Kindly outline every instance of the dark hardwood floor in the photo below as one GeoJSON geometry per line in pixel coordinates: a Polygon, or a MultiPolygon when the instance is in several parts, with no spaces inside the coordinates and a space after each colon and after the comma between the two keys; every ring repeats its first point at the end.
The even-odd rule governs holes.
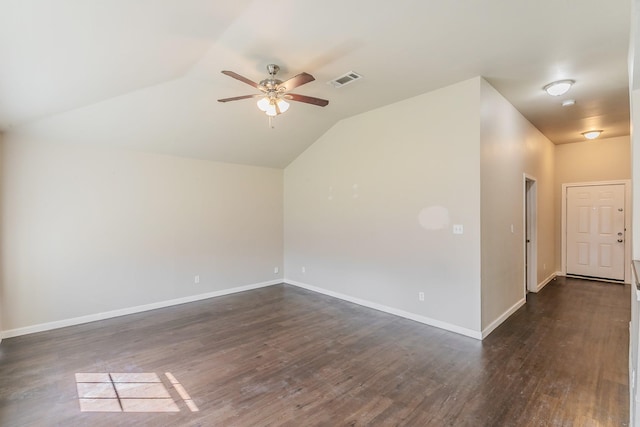
{"type": "Polygon", "coordinates": [[[363,426],[624,426],[628,424],[628,323],[630,319],[630,287],[573,279],[558,278],[537,294],[530,294],[527,303],[483,342],[286,285],[281,285],[119,318],[4,340],[0,346],[0,426],[363,426]],[[186,390],[200,411],[192,413],[166,380],[162,380],[181,411],[172,413],[80,412],[75,373],[172,373],[186,390]]]}

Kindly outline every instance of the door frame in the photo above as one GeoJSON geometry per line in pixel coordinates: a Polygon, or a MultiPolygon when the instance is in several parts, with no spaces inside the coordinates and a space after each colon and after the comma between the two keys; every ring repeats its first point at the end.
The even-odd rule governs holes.
{"type": "Polygon", "coordinates": [[[537,285],[538,285],[537,276],[537,179],[534,177],[525,173],[523,176],[523,217],[524,231],[523,235],[524,255],[524,289],[529,292],[538,292],[537,285]],[[527,235],[529,235],[529,250],[527,250],[527,235]],[[527,182],[531,182],[530,190],[527,189],[527,182]]]}
{"type": "Polygon", "coordinates": [[[611,185],[624,185],[625,205],[625,232],[624,277],[624,283],[627,284],[631,283],[631,248],[632,244],[631,240],[632,236],[631,223],[631,180],[614,180],[610,181],[581,182],[573,183],[568,183],[562,184],[561,199],[561,274],[566,277],[566,255],[567,251],[566,246],[566,222],[567,200],[566,196],[567,192],[567,188],[572,187],[611,185]]]}

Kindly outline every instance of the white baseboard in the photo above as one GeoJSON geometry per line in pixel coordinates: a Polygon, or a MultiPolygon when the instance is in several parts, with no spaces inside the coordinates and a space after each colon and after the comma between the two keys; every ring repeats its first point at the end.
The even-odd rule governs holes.
{"type": "Polygon", "coordinates": [[[452,324],[412,313],[376,303],[310,285],[285,278],[284,283],[329,296],[353,303],[390,314],[405,318],[425,324],[456,333],[480,340],[482,339],[482,335],[480,331],[465,328],[452,324]]]}
{"type": "Polygon", "coordinates": [[[482,331],[482,339],[486,338],[490,333],[494,330],[516,311],[520,308],[526,303],[526,299],[523,298],[517,302],[496,319],[482,331]]]}
{"type": "Polygon", "coordinates": [[[534,294],[538,292],[544,288],[547,284],[558,276],[562,275],[561,274],[560,272],[556,272],[552,273],[545,279],[537,285],[535,290],[533,290],[534,294]]]}
{"type": "Polygon", "coordinates": [[[71,326],[101,320],[137,313],[197,301],[265,287],[283,283],[283,279],[278,279],[269,281],[216,291],[196,295],[192,295],[175,299],[163,301],[121,309],[78,317],[34,325],[2,331],[0,334],[1,338],[8,338],[71,326]]]}

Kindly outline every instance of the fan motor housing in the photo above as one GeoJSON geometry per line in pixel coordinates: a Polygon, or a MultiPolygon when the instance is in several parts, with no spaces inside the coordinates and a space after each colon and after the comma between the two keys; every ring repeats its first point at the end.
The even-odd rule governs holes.
{"type": "Polygon", "coordinates": [[[275,90],[278,85],[282,83],[282,81],[278,79],[273,78],[270,78],[260,81],[259,85],[263,87],[269,91],[271,90],[275,90]]]}
{"type": "Polygon", "coordinates": [[[280,67],[278,65],[274,64],[269,64],[267,65],[267,69],[268,73],[272,76],[275,76],[278,72],[280,69],[280,67]]]}

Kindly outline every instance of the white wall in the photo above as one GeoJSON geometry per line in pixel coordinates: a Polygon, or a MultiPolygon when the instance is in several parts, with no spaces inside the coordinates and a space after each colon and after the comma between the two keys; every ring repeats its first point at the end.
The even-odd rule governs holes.
{"type": "Polygon", "coordinates": [[[480,332],[480,209],[479,114],[480,78],[476,78],[340,121],[285,169],[285,263],[287,280],[391,308],[440,322],[442,326],[472,335],[480,332]],[[463,224],[464,235],[452,235],[452,224],[463,224]],[[426,292],[426,301],[418,302],[418,292],[426,292]]]}
{"type": "Polygon", "coordinates": [[[2,324],[5,331],[35,325],[264,282],[283,277],[274,273],[274,267],[283,265],[283,170],[228,164],[118,150],[101,149],[7,138],[2,145],[1,174],[1,245],[3,254],[1,270],[3,311],[2,324]],[[194,275],[200,275],[200,284],[194,284],[194,275]]]}
{"type": "MultiPolygon", "coordinates": [[[[636,130],[640,128],[640,91],[637,87],[640,83],[639,79],[634,79],[634,84],[630,90],[631,108],[631,143],[632,177],[632,260],[640,260],[640,133],[636,130]]],[[[638,391],[640,387],[640,347],[640,293],[636,287],[640,279],[633,274],[631,282],[631,312],[629,372],[630,396],[630,426],[635,427],[640,426],[640,395],[638,391]]],[[[638,28],[640,24],[638,1],[634,2],[633,34],[638,34],[638,28]]],[[[640,47],[640,42],[634,42],[632,37],[632,51],[640,47]]],[[[640,58],[631,57],[631,65],[640,58]]]]}
{"type": "MultiPolygon", "coordinates": [[[[0,273],[0,342],[2,341],[3,321],[4,302],[3,289],[3,279],[0,273]]],[[[2,259],[3,259],[4,250],[1,243],[2,241],[2,230],[1,225],[3,221],[2,216],[3,209],[2,208],[2,197],[0,197],[0,271],[3,265],[2,259]]],[[[2,179],[2,149],[0,149],[0,194],[3,186],[2,179]]],[[[0,131],[0,147],[2,147],[4,135],[0,131]]]]}
{"type": "MultiPolygon", "coordinates": [[[[640,129],[640,56],[639,52],[640,46],[640,0],[632,1],[630,49],[629,62],[630,88],[631,130],[632,194],[632,260],[640,260],[640,133],[637,129],[640,129]]],[[[632,280],[630,300],[632,309],[630,332],[629,376],[630,392],[630,426],[640,426],[640,396],[638,392],[640,388],[640,359],[639,355],[640,339],[640,294],[636,288],[636,281],[640,279],[634,276],[632,280]]]]}
{"type": "Polygon", "coordinates": [[[537,283],[543,283],[554,271],[554,227],[553,182],[554,145],[532,125],[502,96],[485,80],[481,80],[481,175],[482,261],[482,328],[492,330],[508,314],[524,303],[525,286],[524,269],[524,174],[535,178],[537,183],[537,283]]]}

